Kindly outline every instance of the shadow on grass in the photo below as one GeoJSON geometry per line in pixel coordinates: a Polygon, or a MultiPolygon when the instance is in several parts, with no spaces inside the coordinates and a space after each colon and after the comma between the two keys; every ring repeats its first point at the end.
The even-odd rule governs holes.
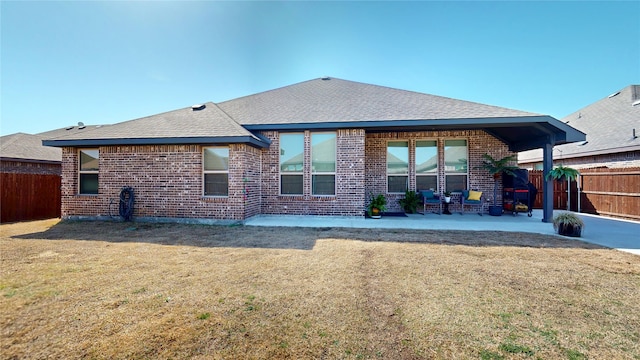
{"type": "Polygon", "coordinates": [[[485,231],[381,229],[325,228],[277,227],[198,225],[167,223],[131,223],[100,221],[61,221],[45,231],[12,236],[15,239],[101,241],[119,243],[129,242],[206,247],[222,247],[313,250],[317,240],[330,239],[340,239],[379,242],[422,243],[481,247],[500,246],[542,248],[561,248],[606,249],[605,247],[577,240],[566,239],[558,236],[517,232],[485,231]]]}
{"type": "Polygon", "coordinates": [[[607,249],[605,247],[577,240],[568,239],[557,236],[519,232],[484,231],[473,231],[378,229],[327,228],[277,227],[243,226],[195,225],[168,223],[131,223],[100,221],[61,221],[45,231],[12,236],[16,239],[102,241],[118,243],[134,242],[164,245],[176,245],[206,247],[221,247],[279,249],[312,250],[318,240],[329,239],[415,243],[473,246],[478,247],[501,246],[545,248],[607,249]]]}

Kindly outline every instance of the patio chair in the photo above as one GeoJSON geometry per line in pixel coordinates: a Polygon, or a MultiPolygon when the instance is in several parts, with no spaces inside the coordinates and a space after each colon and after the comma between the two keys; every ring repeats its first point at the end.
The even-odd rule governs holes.
{"type": "Polygon", "coordinates": [[[478,215],[482,216],[484,209],[483,210],[484,200],[482,192],[478,191],[470,190],[463,190],[461,197],[461,214],[463,215],[465,210],[465,206],[475,207],[478,208],[478,215]]]}
{"type": "Polygon", "coordinates": [[[421,190],[420,193],[422,198],[423,206],[423,215],[426,215],[426,210],[428,205],[438,205],[439,210],[438,215],[442,214],[442,202],[439,195],[435,194],[433,190],[421,190]]]}

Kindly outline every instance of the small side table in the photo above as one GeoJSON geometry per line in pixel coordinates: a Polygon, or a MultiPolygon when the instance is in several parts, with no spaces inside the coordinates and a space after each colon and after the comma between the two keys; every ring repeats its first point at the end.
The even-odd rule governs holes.
{"type": "Polygon", "coordinates": [[[449,206],[450,202],[447,202],[443,200],[444,208],[443,214],[446,215],[451,215],[451,212],[449,210],[449,206]]]}

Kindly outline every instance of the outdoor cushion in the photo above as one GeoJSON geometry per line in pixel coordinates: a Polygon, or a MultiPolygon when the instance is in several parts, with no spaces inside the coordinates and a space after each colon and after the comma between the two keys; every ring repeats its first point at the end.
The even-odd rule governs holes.
{"type": "Polygon", "coordinates": [[[482,194],[482,192],[470,190],[468,195],[467,200],[474,201],[480,201],[482,194]]]}
{"type": "Polygon", "coordinates": [[[422,195],[424,199],[433,199],[434,197],[434,191],[430,190],[422,190],[422,195]]]}

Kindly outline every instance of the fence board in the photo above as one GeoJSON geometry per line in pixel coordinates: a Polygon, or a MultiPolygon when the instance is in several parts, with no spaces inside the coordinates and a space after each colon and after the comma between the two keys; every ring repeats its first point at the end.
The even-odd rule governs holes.
{"type": "MultiPolygon", "coordinates": [[[[607,168],[580,169],[580,211],[587,213],[609,215],[636,219],[640,219],[640,168],[611,169],[607,168]]],[[[567,209],[568,196],[566,180],[562,182],[554,181],[554,209],[567,209]]],[[[542,208],[543,190],[543,176],[542,171],[529,171],[530,180],[539,191],[533,208],[542,208]]],[[[570,193],[571,201],[570,210],[578,211],[578,183],[572,180],[570,193]]]]}
{"type": "Polygon", "coordinates": [[[1,184],[0,201],[0,223],[31,220],[60,217],[61,201],[61,177],[56,175],[32,174],[10,173],[0,173],[1,184]]]}

